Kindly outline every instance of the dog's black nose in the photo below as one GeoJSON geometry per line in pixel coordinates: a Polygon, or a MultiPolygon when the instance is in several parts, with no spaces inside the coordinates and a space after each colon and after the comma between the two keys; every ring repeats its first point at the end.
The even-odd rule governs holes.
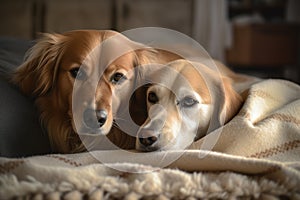
{"type": "Polygon", "coordinates": [[[92,109],[88,109],[84,111],[83,116],[84,124],[85,122],[86,126],[92,129],[96,129],[103,126],[105,123],[107,119],[107,112],[104,110],[98,110],[96,111],[92,109]]]}
{"type": "Polygon", "coordinates": [[[140,143],[147,147],[152,145],[153,144],[157,141],[157,137],[155,136],[150,136],[152,137],[143,138],[139,138],[140,143]]]}
{"type": "Polygon", "coordinates": [[[96,113],[97,118],[99,126],[102,127],[105,123],[107,119],[107,113],[106,111],[101,109],[102,110],[97,110],[96,113]]]}
{"type": "Polygon", "coordinates": [[[139,141],[142,145],[146,147],[150,147],[152,145],[156,142],[158,141],[158,137],[156,136],[155,132],[151,130],[148,130],[144,129],[146,130],[141,130],[139,134],[139,141]]]}

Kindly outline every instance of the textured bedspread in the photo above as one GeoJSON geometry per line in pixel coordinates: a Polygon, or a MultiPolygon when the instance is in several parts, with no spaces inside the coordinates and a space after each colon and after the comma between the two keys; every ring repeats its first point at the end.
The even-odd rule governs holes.
{"type": "Polygon", "coordinates": [[[266,80],[251,86],[246,101],[238,115],[220,129],[213,132],[192,145],[189,150],[146,153],[138,153],[119,150],[113,151],[98,151],[68,155],[60,155],[56,154],[16,159],[0,158],[0,199],[4,199],[19,196],[33,197],[37,199],[45,197],[49,199],[58,199],[62,196],[66,199],[81,199],[82,197],[94,199],[105,199],[118,198],[122,199],[157,198],[164,199],[173,198],[184,199],[189,197],[200,198],[216,198],[223,199],[243,197],[248,198],[269,198],[273,197],[282,198],[300,199],[300,87],[290,82],[279,80],[266,80]]]}

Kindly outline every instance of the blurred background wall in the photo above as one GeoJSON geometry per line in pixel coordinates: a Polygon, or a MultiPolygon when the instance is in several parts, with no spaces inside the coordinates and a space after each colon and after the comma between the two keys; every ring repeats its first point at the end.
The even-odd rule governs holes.
{"type": "Polygon", "coordinates": [[[300,50],[299,30],[300,18],[299,14],[300,8],[299,0],[0,0],[0,37],[14,37],[24,39],[35,39],[40,32],[62,32],[77,29],[111,29],[122,31],[137,27],[152,26],[169,28],[184,33],[198,41],[209,53],[212,57],[221,60],[237,71],[263,77],[286,78],[300,83],[300,50]]]}

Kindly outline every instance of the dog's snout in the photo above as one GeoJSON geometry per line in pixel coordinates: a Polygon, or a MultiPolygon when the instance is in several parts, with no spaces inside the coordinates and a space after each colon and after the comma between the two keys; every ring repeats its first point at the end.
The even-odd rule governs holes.
{"type": "Polygon", "coordinates": [[[154,131],[145,129],[143,130],[141,130],[139,134],[139,142],[146,147],[150,147],[152,145],[156,142],[158,141],[158,136],[154,131]]]}
{"type": "Polygon", "coordinates": [[[99,126],[102,127],[105,123],[107,119],[107,113],[106,111],[101,109],[101,110],[96,111],[96,114],[99,126]]]}
{"type": "Polygon", "coordinates": [[[88,127],[92,129],[96,129],[103,126],[105,123],[107,119],[107,113],[106,111],[101,109],[96,111],[92,109],[87,109],[84,111],[83,118],[84,122],[86,125],[88,127]]]}

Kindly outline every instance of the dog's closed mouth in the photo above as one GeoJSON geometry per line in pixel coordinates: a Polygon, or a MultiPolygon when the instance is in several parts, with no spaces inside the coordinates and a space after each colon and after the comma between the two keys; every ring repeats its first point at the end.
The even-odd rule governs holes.
{"type": "Polygon", "coordinates": [[[152,145],[154,146],[146,146],[138,147],[137,149],[142,152],[148,152],[159,151],[163,150],[157,145],[152,145]]]}

